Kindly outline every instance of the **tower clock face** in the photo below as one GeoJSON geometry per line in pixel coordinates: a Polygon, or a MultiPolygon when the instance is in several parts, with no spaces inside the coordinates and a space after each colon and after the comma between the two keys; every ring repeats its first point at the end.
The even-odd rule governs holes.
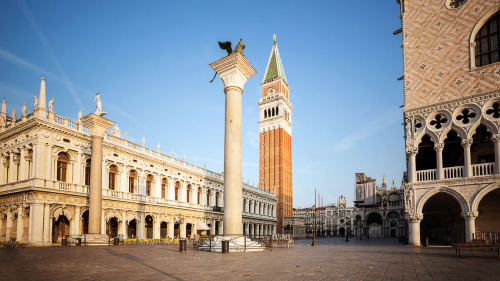
{"type": "Polygon", "coordinates": [[[466,0],[446,0],[447,7],[451,9],[456,9],[460,7],[468,1],[466,0]]]}

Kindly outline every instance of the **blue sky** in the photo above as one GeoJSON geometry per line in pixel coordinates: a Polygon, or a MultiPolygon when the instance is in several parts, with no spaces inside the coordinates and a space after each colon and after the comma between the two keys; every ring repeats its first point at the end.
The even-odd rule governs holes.
{"type": "Polygon", "coordinates": [[[390,186],[392,178],[399,184],[405,167],[402,119],[403,83],[395,80],[402,75],[401,35],[394,36],[392,32],[400,27],[399,6],[395,1],[382,1],[368,5],[362,1],[108,1],[0,1],[0,94],[6,98],[9,116],[13,106],[20,115],[23,102],[27,104],[30,113],[33,109],[33,96],[38,94],[41,75],[46,74],[47,100],[55,96],[54,112],[76,120],[79,109],[85,115],[95,110],[94,93],[100,92],[104,111],[108,112],[107,118],[117,123],[123,133],[127,128],[129,139],[140,144],[144,135],[147,147],[154,148],[160,142],[163,152],[169,154],[172,149],[178,159],[185,153],[187,162],[206,163],[209,170],[223,172],[224,102],[223,85],[219,78],[208,84],[214,73],[208,65],[225,55],[216,42],[230,40],[235,43],[242,37],[246,45],[245,54],[258,73],[247,81],[242,99],[243,137],[243,174],[246,181],[258,183],[258,100],[260,96],[260,87],[272,46],[272,35],[276,34],[279,49],[290,88],[290,101],[294,107],[292,143],[294,207],[311,206],[314,202],[314,187],[323,195],[325,204],[335,202],[342,193],[350,203],[354,200],[354,173],[363,172],[381,182],[384,174],[390,186]]]}

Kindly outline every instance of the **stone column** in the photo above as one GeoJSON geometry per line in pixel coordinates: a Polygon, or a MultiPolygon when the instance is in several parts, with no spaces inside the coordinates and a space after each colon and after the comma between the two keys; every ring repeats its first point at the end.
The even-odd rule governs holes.
{"type": "Polygon", "coordinates": [[[463,139],[461,143],[463,147],[464,151],[464,174],[463,176],[467,178],[467,177],[471,177],[473,176],[471,162],[471,153],[470,148],[473,142],[473,139],[463,139]]]}
{"type": "Polygon", "coordinates": [[[442,152],[444,148],[444,143],[438,143],[434,145],[434,147],[436,154],[436,180],[440,180],[444,179],[443,160],[442,156],[442,152]]]}
{"type": "Polygon", "coordinates": [[[31,244],[39,244],[43,243],[43,204],[41,203],[31,203],[30,206],[29,229],[29,233],[28,242],[31,244]]]}
{"type": "Polygon", "coordinates": [[[160,239],[160,227],[161,223],[159,219],[159,215],[154,218],[153,225],[153,230],[154,228],[153,235],[153,239],[160,239]]]}
{"type": "Polygon", "coordinates": [[[126,216],[126,212],[124,211],[122,211],[122,215],[120,227],[120,231],[119,233],[123,235],[124,238],[128,238],[127,235],[127,228],[126,230],[127,225],[126,216]]]}
{"type": "Polygon", "coordinates": [[[493,135],[492,139],[494,143],[495,156],[495,160],[494,173],[496,174],[500,174],[500,134],[497,134],[493,135]]]}
{"type": "Polygon", "coordinates": [[[174,218],[170,218],[168,221],[168,223],[167,228],[168,232],[167,236],[172,239],[173,237],[174,239],[174,226],[175,228],[174,218]]]}
{"type": "Polygon", "coordinates": [[[89,207],[89,227],[88,225],[89,234],[101,234],[102,198],[102,164],[103,150],[102,145],[105,132],[115,123],[95,114],[90,114],[82,118],[82,121],[86,127],[90,130],[92,138],[91,151],[91,165],[90,184],[89,207]]]}
{"type": "Polygon", "coordinates": [[[24,209],[22,205],[20,205],[18,206],[17,215],[18,213],[17,222],[17,227],[16,236],[16,240],[20,242],[24,242],[22,241],[24,226],[24,213],[23,211],[24,209]]]}
{"type": "Polygon", "coordinates": [[[220,75],[224,85],[224,91],[226,95],[225,106],[225,131],[224,154],[224,199],[223,234],[241,234],[242,230],[242,146],[241,111],[241,98],[243,91],[244,84],[248,78],[256,74],[256,72],[246,57],[238,52],[233,53],[209,65],[220,75]]]}
{"type": "Polygon", "coordinates": [[[44,208],[43,223],[43,239],[44,243],[51,243],[50,231],[52,226],[52,224],[50,216],[50,204],[45,204],[44,208]]]}
{"type": "Polygon", "coordinates": [[[19,173],[18,177],[20,181],[27,179],[26,164],[27,160],[26,159],[26,149],[27,148],[24,147],[20,148],[20,160],[19,173]]]}
{"type": "Polygon", "coordinates": [[[409,233],[409,242],[408,240],[409,245],[418,246],[422,245],[421,244],[420,237],[420,223],[422,218],[422,214],[418,216],[413,216],[408,219],[409,233]]]}
{"type": "Polygon", "coordinates": [[[138,238],[143,239],[145,239],[145,214],[142,212],[141,211],[139,218],[139,220],[136,225],[137,229],[139,233],[137,233],[138,238]]]}
{"type": "Polygon", "coordinates": [[[75,216],[73,220],[74,226],[74,233],[72,234],[79,235],[81,234],[81,211],[79,206],[75,206],[75,216]]]}
{"type": "Polygon", "coordinates": [[[6,236],[5,240],[8,241],[9,241],[11,237],[11,233],[12,229],[13,219],[12,210],[10,209],[7,210],[6,223],[6,236]]]}
{"type": "Polygon", "coordinates": [[[475,233],[475,220],[477,216],[477,213],[468,212],[470,213],[466,213],[462,214],[463,219],[464,217],[465,223],[465,237],[466,243],[470,243],[471,242],[473,238],[473,234],[475,233]]]}
{"type": "MultiPolygon", "coordinates": [[[[416,156],[418,152],[418,148],[412,147],[407,149],[406,151],[408,155],[408,183],[412,183],[417,181],[416,174],[416,156]]],[[[274,216],[274,211],[273,214],[274,216]]]]}

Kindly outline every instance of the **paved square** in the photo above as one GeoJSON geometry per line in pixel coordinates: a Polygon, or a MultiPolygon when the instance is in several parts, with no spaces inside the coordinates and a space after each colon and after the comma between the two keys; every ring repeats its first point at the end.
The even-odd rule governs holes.
{"type": "Polygon", "coordinates": [[[296,240],[295,248],[285,249],[281,248],[263,252],[251,253],[233,253],[227,254],[193,251],[190,244],[186,253],[178,253],[178,245],[156,246],[129,245],[125,246],[60,247],[51,247],[0,249],[0,280],[500,280],[500,260],[495,252],[485,251],[465,251],[460,259],[456,257],[454,249],[446,247],[436,248],[422,248],[403,246],[393,239],[365,239],[361,241],[353,239],[348,243],[339,238],[318,239],[318,247],[310,247],[311,240],[296,240]]]}

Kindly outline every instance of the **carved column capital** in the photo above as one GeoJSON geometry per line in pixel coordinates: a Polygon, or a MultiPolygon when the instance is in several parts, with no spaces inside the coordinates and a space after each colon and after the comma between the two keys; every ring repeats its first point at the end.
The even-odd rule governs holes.
{"type": "Polygon", "coordinates": [[[442,151],[444,147],[444,143],[436,143],[434,146],[434,150],[438,151],[442,151]]]}
{"type": "Polygon", "coordinates": [[[416,214],[412,213],[414,214],[409,213],[411,214],[406,214],[406,220],[410,223],[420,223],[420,222],[423,218],[423,214],[416,214]]]}
{"type": "Polygon", "coordinates": [[[461,214],[462,218],[467,219],[465,218],[470,218],[470,219],[478,217],[478,212],[465,212],[461,214]]]}
{"type": "Polygon", "coordinates": [[[500,134],[496,134],[492,135],[492,141],[495,142],[500,142],[500,134]]]}
{"type": "Polygon", "coordinates": [[[473,139],[465,139],[461,141],[461,145],[465,147],[467,146],[470,147],[472,145],[473,141],[473,139]]]}
{"type": "Polygon", "coordinates": [[[406,149],[406,153],[410,155],[415,156],[418,152],[418,147],[409,147],[407,148],[406,149]]]}

